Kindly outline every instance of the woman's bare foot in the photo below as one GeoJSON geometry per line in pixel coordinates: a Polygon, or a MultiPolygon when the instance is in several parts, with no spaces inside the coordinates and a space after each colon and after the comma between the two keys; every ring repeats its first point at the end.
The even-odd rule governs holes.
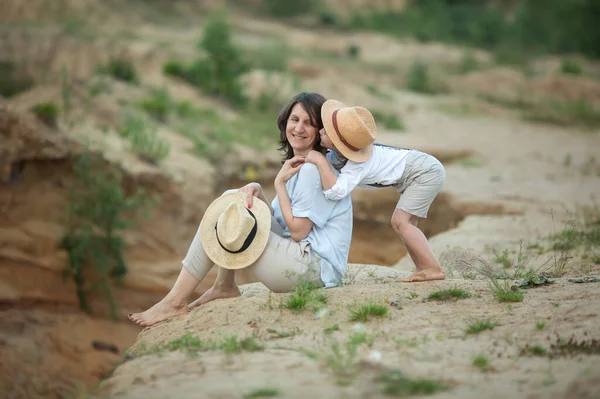
{"type": "Polygon", "coordinates": [[[188,305],[189,309],[191,309],[199,306],[216,299],[239,297],[242,294],[236,284],[232,286],[227,288],[217,288],[215,285],[208,290],[196,300],[188,305]]]}
{"type": "Polygon", "coordinates": [[[424,269],[416,272],[406,280],[402,280],[402,282],[420,282],[436,280],[444,280],[446,276],[445,277],[445,272],[441,269],[433,269],[424,269]]]}
{"type": "Polygon", "coordinates": [[[175,304],[165,299],[163,299],[149,309],[143,312],[131,314],[128,315],[129,319],[135,323],[142,326],[150,326],[173,317],[179,316],[188,313],[188,307],[184,304],[175,304]]]}

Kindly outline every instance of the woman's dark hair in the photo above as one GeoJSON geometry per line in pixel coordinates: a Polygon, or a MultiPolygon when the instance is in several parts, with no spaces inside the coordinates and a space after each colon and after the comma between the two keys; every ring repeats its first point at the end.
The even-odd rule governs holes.
{"type": "MultiPolygon", "coordinates": [[[[277,119],[277,124],[280,131],[280,138],[279,142],[280,146],[278,150],[284,152],[284,157],[282,163],[294,157],[293,150],[286,137],[286,130],[287,122],[290,116],[293,107],[299,102],[309,115],[312,124],[317,127],[317,132],[323,128],[323,124],[321,116],[321,108],[326,100],[323,96],[317,93],[309,92],[302,92],[293,97],[289,103],[283,107],[277,119]]],[[[314,149],[325,155],[326,149],[321,146],[320,141],[320,135],[317,133],[314,149]]]]}

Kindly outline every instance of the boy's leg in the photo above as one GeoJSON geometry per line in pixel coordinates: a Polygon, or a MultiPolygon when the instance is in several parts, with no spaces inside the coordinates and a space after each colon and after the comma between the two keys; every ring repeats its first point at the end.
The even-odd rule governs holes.
{"type": "Polygon", "coordinates": [[[406,247],[408,252],[416,267],[416,272],[405,282],[412,282],[436,280],[441,280],[445,279],[445,273],[436,259],[426,238],[422,231],[416,225],[419,218],[400,209],[396,209],[392,218],[392,225],[397,234],[401,237],[406,247]]]}
{"type": "Polygon", "coordinates": [[[417,270],[407,281],[414,282],[419,281],[440,280],[445,278],[445,273],[436,259],[424,234],[417,226],[419,218],[426,218],[429,208],[435,198],[440,191],[445,181],[445,171],[443,166],[437,159],[430,155],[415,151],[407,160],[407,165],[405,171],[405,179],[400,188],[401,196],[391,220],[391,224],[396,232],[402,239],[407,249],[409,255],[415,264],[417,270]]]}

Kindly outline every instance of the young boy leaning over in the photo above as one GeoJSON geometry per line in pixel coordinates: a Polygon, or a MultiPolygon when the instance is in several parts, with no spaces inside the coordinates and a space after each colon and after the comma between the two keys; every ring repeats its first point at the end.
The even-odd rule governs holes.
{"type": "Polygon", "coordinates": [[[393,147],[375,143],[376,133],[376,124],[372,115],[365,107],[349,107],[336,100],[329,100],[322,106],[321,113],[324,127],[320,132],[322,146],[330,150],[326,157],[316,151],[311,151],[305,161],[314,164],[318,167],[321,176],[325,197],[330,200],[339,200],[349,195],[356,186],[367,188],[395,187],[401,196],[392,217],[391,224],[404,243],[416,267],[415,272],[406,282],[414,282],[445,279],[445,273],[436,259],[423,232],[417,227],[418,219],[427,217],[429,207],[443,186],[445,179],[445,169],[436,158],[428,154],[415,150],[393,147]],[[330,164],[338,171],[338,175],[331,169],[330,164]]]}

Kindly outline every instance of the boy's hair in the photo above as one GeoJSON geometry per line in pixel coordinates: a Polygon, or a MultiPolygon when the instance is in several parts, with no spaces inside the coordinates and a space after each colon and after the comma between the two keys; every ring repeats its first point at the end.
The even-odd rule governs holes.
{"type": "Polygon", "coordinates": [[[317,127],[317,135],[314,148],[313,149],[325,155],[326,149],[321,146],[318,131],[323,128],[323,124],[321,116],[321,108],[326,99],[320,94],[312,92],[302,92],[293,97],[289,103],[283,107],[277,119],[277,124],[280,131],[279,151],[283,151],[284,155],[282,163],[294,157],[293,150],[286,137],[286,130],[287,122],[290,116],[293,107],[299,102],[309,115],[312,124],[317,127]]]}

